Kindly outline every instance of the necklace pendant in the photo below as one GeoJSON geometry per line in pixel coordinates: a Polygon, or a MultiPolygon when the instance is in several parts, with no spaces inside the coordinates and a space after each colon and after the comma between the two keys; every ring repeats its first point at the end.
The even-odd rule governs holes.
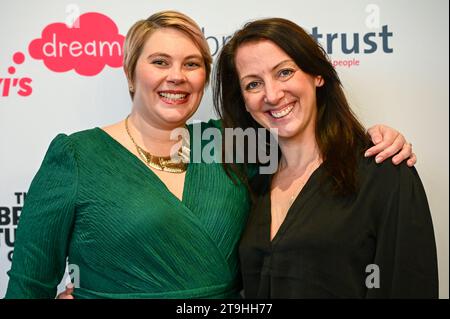
{"type": "Polygon", "coordinates": [[[190,158],[190,154],[189,143],[185,147],[184,142],[178,151],[178,156],[175,156],[175,160],[170,156],[166,157],[160,156],[155,156],[140,147],[134,140],[129,130],[128,125],[128,116],[125,121],[126,130],[132,142],[136,148],[138,154],[141,159],[145,162],[148,167],[158,170],[171,173],[184,173],[187,169],[187,164],[190,158]]]}

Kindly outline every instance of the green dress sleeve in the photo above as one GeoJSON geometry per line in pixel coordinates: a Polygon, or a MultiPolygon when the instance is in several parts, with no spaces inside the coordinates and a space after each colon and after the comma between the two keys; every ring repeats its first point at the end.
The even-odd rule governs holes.
{"type": "Polygon", "coordinates": [[[40,168],[33,180],[29,189],[20,218],[18,226],[12,263],[12,267],[8,274],[10,278],[7,289],[6,298],[54,298],[56,294],[56,289],[64,273],[69,242],[74,219],[75,201],[77,190],[77,168],[74,152],[69,139],[66,135],[60,134],[52,142],[47,152],[40,168]]]}

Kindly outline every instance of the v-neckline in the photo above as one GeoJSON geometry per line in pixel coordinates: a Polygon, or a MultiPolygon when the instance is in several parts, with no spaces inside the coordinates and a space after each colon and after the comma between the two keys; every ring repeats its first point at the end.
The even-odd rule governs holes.
{"type": "Polygon", "coordinates": [[[191,179],[190,177],[192,173],[193,165],[190,163],[188,163],[186,173],[184,179],[184,183],[183,187],[182,198],[178,198],[173,192],[172,193],[166,185],[155,172],[154,172],[133,153],[118,141],[105,131],[99,127],[95,127],[96,130],[100,131],[102,135],[106,137],[108,141],[109,141],[115,145],[120,149],[123,154],[129,158],[143,171],[153,180],[160,184],[163,188],[164,191],[172,201],[175,201],[180,204],[187,207],[186,203],[187,199],[187,195],[189,188],[187,184],[191,179]]]}
{"type": "Polygon", "coordinates": [[[314,170],[301,190],[297,195],[291,205],[288,209],[285,217],[283,221],[280,225],[277,231],[271,240],[272,218],[272,209],[271,190],[271,186],[272,180],[274,175],[271,175],[269,179],[267,199],[268,203],[268,218],[269,222],[268,233],[266,237],[269,241],[269,245],[272,247],[280,241],[280,237],[284,234],[289,226],[290,219],[292,219],[293,212],[292,211],[295,207],[301,205],[298,203],[304,203],[310,196],[305,196],[312,186],[311,187],[311,182],[322,168],[322,164],[314,170]],[[291,218],[288,217],[291,216],[291,218]]]}

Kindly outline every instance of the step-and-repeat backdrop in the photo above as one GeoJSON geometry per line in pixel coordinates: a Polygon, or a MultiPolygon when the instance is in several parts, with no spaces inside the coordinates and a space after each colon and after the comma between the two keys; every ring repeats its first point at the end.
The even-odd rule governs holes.
{"type": "MultiPolygon", "coordinates": [[[[41,162],[51,140],[59,132],[71,133],[80,130],[108,124],[122,119],[130,112],[130,101],[126,82],[122,69],[122,43],[127,30],[134,22],[160,10],[173,9],[183,12],[195,19],[202,28],[215,57],[231,33],[246,22],[257,18],[278,16],[293,20],[313,34],[328,52],[340,75],[352,106],[365,125],[384,123],[402,131],[413,144],[418,158],[417,167],[427,192],[435,229],[439,260],[440,298],[448,298],[449,222],[449,82],[449,5],[447,0],[329,0],[313,1],[297,0],[255,1],[157,0],[110,1],[0,0],[0,293],[0,298],[5,295],[14,246],[15,232],[28,187],[41,162]]],[[[215,117],[212,107],[210,89],[193,119],[204,120],[215,117]]]]}

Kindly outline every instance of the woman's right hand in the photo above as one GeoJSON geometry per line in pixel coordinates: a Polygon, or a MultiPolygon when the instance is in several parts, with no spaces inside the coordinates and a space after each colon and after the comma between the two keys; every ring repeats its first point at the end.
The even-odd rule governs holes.
{"type": "Polygon", "coordinates": [[[71,283],[66,286],[66,290],[61,293],[57,295],[56,299],[74,299],[73,294],[72,296],[74,289],[73,283],[72,285],[71,283]]]}

